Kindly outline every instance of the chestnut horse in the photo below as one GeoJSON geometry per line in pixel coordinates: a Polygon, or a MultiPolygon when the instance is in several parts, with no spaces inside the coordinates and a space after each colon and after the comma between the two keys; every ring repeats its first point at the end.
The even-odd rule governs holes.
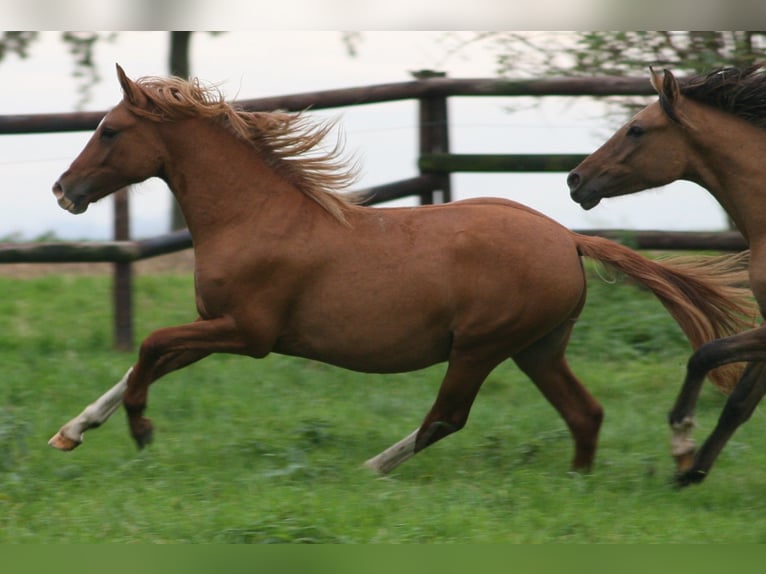
{"type": "MultiPolygon", "coordinates": [[[[719,202],[744,236],[751,250],[749,269],[750,284],[762,315],[766,305],[766,131],[766,71],[762,64],[743,68],[725,68],[680,82],[666,69],[662,76],[651,70],[651,81],[660,99],[647,106],[622,127],[600,148],[582,162],[568,176],[571,197],[586,209],[594,208],[603,198],[633,193],[680,179],[690,180],[706,188],[719,202]]],[[[706,344],[691,356],[681,391],[669,415],[673,452],[678,467],[677,480],[682,485],[703,481],[717,457],[737,428],[749,418],[766,391],[766,327],[762,326],[706,344]],[[728,399],[713,431],[696,453],[690,434],[694,420],[695,407],[704,376],[712,368],[738,361],[750,362],[728,399]]]]}
{"type": "Polygon", "coordinates": [[[588,469],[593,463],[603,410],[571,372],[563,352],[585,298],[585,275],[579,256],[589,256],[623,271],[653,291],[681,326],[694,347],[740,328],[741,313],[747,313],[747,291],[735,285],[744,275],[733,260],[657,263],[611,241],[575,234],[536,211],[510,201],[489,198],[413,208],[373,208],[353,204],[337,193],[352,178],[337,146],[326,152],[318,147],[330,126],[310,124],[304,114],[246,113],[225,102],[216,90],[179,79],[146,78],[133,82],[117,66],[124,99],[106,115],[83,150],[52,188],[62,208],[79,215],[91,203],[125,186],[155,176],[163,178],[177,198],[194,241],[197,321],[152,332],[141,344],[137,361],[122,380],[52,437],[51,445],[68,450],[80,443],[83,431],[103,423],[122,403],[127,411],[130,432],[140,448],[152,440],[152,425],[144,415],[151,382],[218,351],[261,358],[272,352],[308,358],[363,372],[406,372],[447,360],[449,365],[435,401],[417,430],[367,462],[368,467],[385,473],[436,441],[463,427],[482,382],[499,363],[511,357],[563,417],[574,439],[573,468],[588,469]]]}

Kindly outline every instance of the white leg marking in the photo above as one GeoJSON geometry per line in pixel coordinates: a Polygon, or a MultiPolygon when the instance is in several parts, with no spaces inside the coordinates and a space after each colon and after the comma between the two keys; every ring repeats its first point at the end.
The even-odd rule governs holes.
{"type": "Polygon", "coordinates": [[[671,440],[671,453],[677,459],[693,453],[695,449],[695,445],[694,440],[690,436],[695,426],[694,417],[685,417],[682,421],[671,426],[672,431],[671,440]]]}
{"type": "Polygon", "coordinates": [[[49,441],[49,445],[62,450],[71,450],[77,447],[83,440],[83,433],[89,429],[102,424],[118,409],[122,402],[122,398],[127,386],[128,377],[132,371],[131,366],[120,381],[95,401],[89,405],[76,417],[64,425],[49,441]]]}
{"type": "Polygon", "coordinates": [[[391,446],[376,456],[368,460],[364,463],[367,467],[381,474],[386,474],[410,458],[415,454],[414,450],[416,437],[419,429],[417,429],[395,444],[391,446]]]}

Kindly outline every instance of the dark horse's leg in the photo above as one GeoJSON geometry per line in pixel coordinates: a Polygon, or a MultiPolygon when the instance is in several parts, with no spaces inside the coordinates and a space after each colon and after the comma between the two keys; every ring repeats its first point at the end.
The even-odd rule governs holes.
{"type": "Polygon", "coordinates": [[[766,368],[761,364],[766,358],[766,328],[762,327],[705,344],[696,351],[689,360],[686,377],[678,397],[669,415],[669,423],[672,429],[672,453],[676,460],[678,471],[677,480],[682,486],[703,480],[726,443],[738,427],[748,419],[766,391],[766,368]],[[706,375],[710,370],[729,363],[751,361],[742,377],[729,397],[716,427],[698,453],[694,454],[694,444],[689,435],[694,424],[695,407],[706,375]]]}
{"type": "Polygon", "coordinates": [[[738,384],[729,396],[715,428],[695,455],[691,466],[687,469],[678,473],[676,479],[679,485],[684,486],[704,480],[724,446],[733,435],[739,426],[748,420],[766,392],[766,363],[760,362],[749,364],[738,384]]]}
{"type": "Polygon", "coordinates": [[[161,376],[215,352],[244,353],[246,348],[233,320],[226,318],[209,320],[201,320],[185,325],[160,329],[152,333],[143,341],[139,353],[139,357],[127,382],[127,387],[123,396],[123,403],[126,409],[132,435],[140,449],[152,440],[152,426],[150,420],[143,416],[146,406],[149,385],[161,376]]]}

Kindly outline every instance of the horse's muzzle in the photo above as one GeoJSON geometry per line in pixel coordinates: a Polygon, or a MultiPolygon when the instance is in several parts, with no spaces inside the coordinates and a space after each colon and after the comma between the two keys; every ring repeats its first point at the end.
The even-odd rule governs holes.
{"type": "Polygon", "coordinates": [[[567,184],[570,190],[570,197],[584,209],[589,210],[596,206],[600,202],[601,198],[595,191],[588,189],[588,186],[583,186],[583,179],[577,171],[573,171],[568,174],[567,180],[567,184]]]}
{"type": "Polygon", "coordinates": [[[52,190],[55,198],[56,198],[59,206],[72,214],[80,214],[87,210],[87,202],[83,202],[79,205],[67,196],[59,180],[53,186],[52,190]]]}

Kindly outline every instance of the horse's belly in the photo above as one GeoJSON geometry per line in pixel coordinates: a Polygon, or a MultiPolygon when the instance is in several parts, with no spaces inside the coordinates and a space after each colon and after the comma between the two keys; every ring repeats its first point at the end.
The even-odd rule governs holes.
{"type": "Polygon", "coordinates": [[[408,322],[375,320],[327,322],[323,328],[290,330],[277,340],[274,351],[283,354],[293,355],[320,361],[356,371],[384,373],[413,371],[448,359],[453,338],[446,325],[429,325],[427,321],[417,321],[410,317],[408,322]]]}

